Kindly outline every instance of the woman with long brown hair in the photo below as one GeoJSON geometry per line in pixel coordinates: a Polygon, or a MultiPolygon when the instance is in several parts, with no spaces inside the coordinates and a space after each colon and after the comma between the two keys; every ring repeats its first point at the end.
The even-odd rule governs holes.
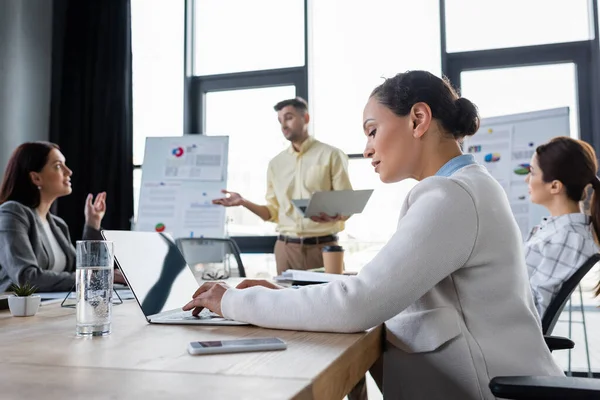
{"type": "MultiPolygon", "coordinates": [[[[50,213],[50,207],[57,198],[71,194],[71,179],[72,171],[67,167],[65,158],[56,144],[45,142],[26,142],[17,147],[12,154],[5,171],[0,191],[0,292],[6,291],[12,284],[21,284],[28,282],[36,287],[40,291],[66,291],[72,289],[75,283],[74,273],[75,267],[75,249],[71,241],[66,223],[60,218],[50,213]]],[[[86,221],[83,235],[84,239],[103,239],[99,231],[101,222],[106,210],[106,193],[99,193],[94,200],[92,194],[87,196],[84,212],[86,221]]],[[[123,281],[119,274],[115,280],[123,281]]]]}
{"type": "Polygon", "coordinates": [[[571,277],[588,258],[599,251],[597,241],[600,231],[600,181],[596,174],[598,166],[594,149],[586,142],[566,137],[557,137],[538,147],[532,158],[530,172],[526,179],[529,186],[530,199],[533,203],[542,205],[550,212],[550,216],[533,229],[525,244],[525,254],[534,300],[541,318],[565,281],[571,277]],[[591,217],[582,212],[580,204],[586,197],[586,189],[591,185],[594,193],[590,202],[591,217]]]}

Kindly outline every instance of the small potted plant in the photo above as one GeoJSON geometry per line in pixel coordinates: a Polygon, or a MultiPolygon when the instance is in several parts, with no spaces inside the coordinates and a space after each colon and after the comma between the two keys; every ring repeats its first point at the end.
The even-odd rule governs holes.
{"type": "Polygon", "coordinates": [[[14,294],[8,298],[9,308],[13,316],[32,316],[36,314],[40,306],[41,298],[39,295],[33,295],[37,288],[28,282],[20,286],[19,285],[13,284],[10,289],[14,294]]]}

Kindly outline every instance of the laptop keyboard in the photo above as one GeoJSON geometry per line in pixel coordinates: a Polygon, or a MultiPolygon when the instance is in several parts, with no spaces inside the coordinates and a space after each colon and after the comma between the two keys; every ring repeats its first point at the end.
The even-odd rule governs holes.
{"type": "Polygon", "coordinates": [[[163,316],[157,319],[162,320],[178,320],[176,321],[185,320],[199,320],[206,319],[223,318],[217,314],[212,312],[208,309],[204,308],[198,316],[193,316],[191,311],[183,311],[163,316]]]}

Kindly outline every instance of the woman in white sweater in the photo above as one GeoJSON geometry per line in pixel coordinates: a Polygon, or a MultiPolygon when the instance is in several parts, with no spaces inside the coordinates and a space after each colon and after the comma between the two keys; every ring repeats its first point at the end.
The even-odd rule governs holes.
{"type": "Polygon", "coordinates": [[[233,289],[222,283],[208,283],[199,288],[184,309],[197,313],[204,307],[229,318],[269,328],[337,332],[358,332],[384,323],[386,328],[382,375],[384,397],[392,399],[493,399],[488,385],[491,378],[504,375],[562,375],[545,344],[529,285],[527,272],[522,255],[521,237],[502,187],[472,157],[461,153],[459,142],[463,137],[475,134],[480,124],[476,108],[469,100],[459,97],[449,83],[425,71],[410,71],[386,80],[372,92],[364,111],[363,127],[367,140],[365,152],[383,182],[392,183],[411,177],[419,181],[402,205],[397,231],[374,259],[364,267],[358,276],[328,284],[281,290],[266,281],[251,281],[233,289]]]}

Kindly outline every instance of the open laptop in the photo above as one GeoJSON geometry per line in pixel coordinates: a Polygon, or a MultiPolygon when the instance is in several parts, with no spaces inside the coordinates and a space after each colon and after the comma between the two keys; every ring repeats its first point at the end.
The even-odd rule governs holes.
{"type": "Polygon", "coordinates": [[[202,282],[197,280],[176,245],[174,240],[169,234],[153,232],[121,231],[103,230],[102,234],[105,239],[114,242],[115,260],[141,309],[149,323],[164,324],[223,325],[247,325],[249,324],[223,318],[204,308],[197,318],[191,315],[191,311],[184,312],[180,308],[191,300],[193,294],[202,282]]]}

